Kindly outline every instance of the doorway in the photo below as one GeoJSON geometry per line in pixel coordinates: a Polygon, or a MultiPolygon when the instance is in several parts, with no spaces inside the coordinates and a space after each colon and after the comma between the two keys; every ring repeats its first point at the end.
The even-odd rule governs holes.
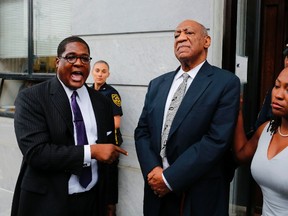
{"type": "MultiPolygon", "coordinates": [[[[255,123],[267,91],[273,87],[276,78],[284,66],[284,57],[282,53],[286,43],[288,43],[288,0],[226,0],[226,15],[227,23],[225,24],[223,50],[223,58],[222,67],[235,73],[236,63],[234,56],[239,56],[247,58],[247,82],[242,82],[244,101],[244,114],[245,128],[247,136],[251,136],[255,127],[255,123]]],[[[236,172],[232,185],[232,193],[230,192],[234,199],[232,204],[242,207],[242,213],[235,215],[256,216],[261,215],[262,209],[262,194],[260,188],[254,181],[250,173],[250,165],[246,166],[239,166],[236,172]]]]}

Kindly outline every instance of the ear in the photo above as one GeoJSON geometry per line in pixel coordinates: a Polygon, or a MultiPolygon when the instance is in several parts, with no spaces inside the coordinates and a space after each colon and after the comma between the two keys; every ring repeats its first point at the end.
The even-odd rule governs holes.
{"type": "Polygon", "coordinates": [[[207,36],[205,36],[204,40],[205,40],[204,44],[204,48],[208,49],[210,46],[211,42],[211,38],[208,34],[207,36]]]}
{"type": "Polygon", "coordinates": [[[288,55],[287,55],[284,60],[284,66],[287,67],[288,67],[288,55]]]}
{"type": "Polygon", "coordinates": [[[55,61],[55,65],[57,69],[59,65],[60,58],[56,57],[55,61]]]}

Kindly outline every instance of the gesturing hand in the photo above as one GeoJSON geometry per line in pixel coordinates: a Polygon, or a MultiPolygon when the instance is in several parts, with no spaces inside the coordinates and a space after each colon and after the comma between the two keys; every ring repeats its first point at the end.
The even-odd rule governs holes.
{"type": "Polygon", "coordinates": [[[102,162],[111,164],[112,163],[119,157],[119,153],[128,156],[128,152],[121,148],[113,144],[96,144],[94,145],[90,145],[91,152],[91,156],[92,158],[102,162]]]}

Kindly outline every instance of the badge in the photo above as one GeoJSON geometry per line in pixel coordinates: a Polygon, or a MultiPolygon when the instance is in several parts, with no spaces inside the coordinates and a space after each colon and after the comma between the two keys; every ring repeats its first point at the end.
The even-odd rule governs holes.
{"type": "Polygon", "coordinates": [[[112,99],[113,103],[119,107],[121,107],[121,100],[118,94],[111,94],[112,99]]]}

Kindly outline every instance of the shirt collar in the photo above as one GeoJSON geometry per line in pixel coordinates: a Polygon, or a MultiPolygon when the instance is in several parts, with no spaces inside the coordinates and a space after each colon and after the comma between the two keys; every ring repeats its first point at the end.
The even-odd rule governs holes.
{"type": "MultiPolygon", "coordinates": [[[[190,78],[194,79],[197,74],[202,66],[205,62],[206,60],[204,61],[198,65],[187,72],[186,72],[189,76],[190,78]]],[[[185,71],[184,72],[181,66],[175,77],[175,80],[179,79],[185,71]]]]}
{"type": "Polygon", "coordinates": [[[84,84],[82,87],[75,90],[73,90],[69,88],[58,78],[58,79],[63,87],[69,99],[71,99],[71,94],[72,96],[73,91],[77,91],[78,95],[78,100],[82,98],[83,98],[83,96],[87,90],[84,84]]]}
{"type": "Polygon", "coordinates": [[[106,81],[100,88],[99,90],[105,90],[107,85],[106,81]]]}

